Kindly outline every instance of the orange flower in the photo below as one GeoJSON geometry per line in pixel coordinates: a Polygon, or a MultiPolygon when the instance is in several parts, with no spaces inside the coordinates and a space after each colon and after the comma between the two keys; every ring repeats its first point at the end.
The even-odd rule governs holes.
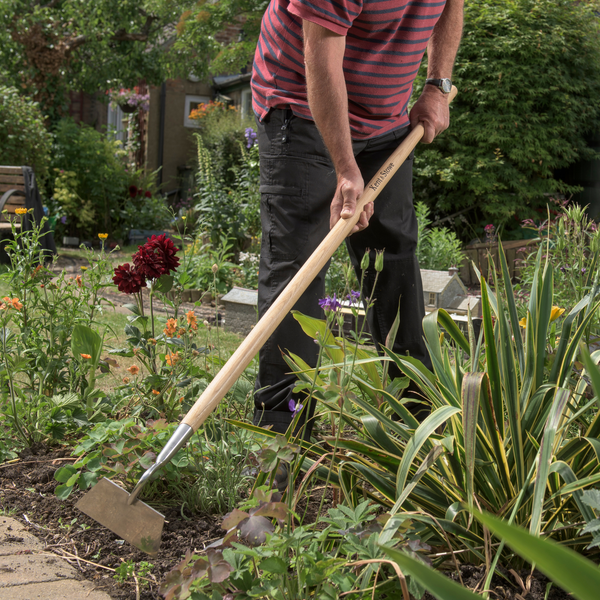
{"type": "Polygon", "coordinates": [[[154,390],[153,388],[152,393],[154,395],[160,395],[161,392],[157,390],[154,390]]]}
{"type": "Polygon", "coordinates": [[[131,380],[127,377],[124,377],[122,381],[123,381],[124,384],[128,384],[130,381],[131,380]]]}
{"type": "Polygon", "coordinates": [[[88,360],[92,358],[92,356],[88,354],[82,353],[79,355],[84,359],[88,360]]]}
{"type": "Polygon", "coordinates": [[[13,298],[11,301],[13,307],[18,310],[22,309],[23,306],[22,303],[20,303],[18,298],[13,298]]]}
{"type": "Polygon", "coordinates": [[[126,370],[132,374],[130,375],[137,375],[139,372],[139,367],[136,365],[132,365],[126,370]]]}
{"type": "Polygon", "coordinates": [[[82,279],[80,275],[77,275],[76,278],[77,285],[80,289],[82,286],[82,279]]]}
{"type": "Polygon", "coordinates": [[[166,356],[165,360],[169,366],[175,366],[181,359],[181,357],[178,352],[173,353],[169,352],[166,356]]]}
{"type": "Polygon", "coordinates": [[[154,345],[158,344],[157,343],[157,340],[153,338],[150,338],[147,340],[149,344],[154,345]]]}
{"type": "Polygon", "coordinates": [[[175,334],[177,330],[177,322],[175,319],[171,318],[167,321],[164,331],[164,334],[168,337],[173,337],[175,334]]]}
{"type": "Polygon", "coordinates": [[[102,240],[106,240],[108,238],[108,234],[106,233],[98,233],[98,238],[102,240]]]}
{"type": "Polygon", "coordinates": [[[197,323],[196,317],[193,311],[191,310],[189,311],[188,311],[186,315],[188,324],[190,328],[191,329],[195,331],[198,328],[197,323]]]}

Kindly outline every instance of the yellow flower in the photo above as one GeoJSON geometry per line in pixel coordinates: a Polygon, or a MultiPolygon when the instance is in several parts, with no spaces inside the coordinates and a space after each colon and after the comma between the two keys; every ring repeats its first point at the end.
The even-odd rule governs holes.
{"type": "Polygon", "coordinates": [[[87,271],[88,268],[85,266],[80,266],[80,269],[83,271],[87,271]]]}
{"type": "Polygon", "coordinates": [[[565,309],[557,306],[553,306],[551,311],[550,320],[551,322],[556,320],[557,319],[562,316],[562,315],[565,311],[565,309]]]}
{"type": "Polygon", "coordinates": [[[108,234],[106,233],[98,233],[98,238],[102,240],[106,240],[108,238],[108,234]]]}
{"type": "Polygon", "coordinates": [[[28,210],[25,208],[17,208],[15,211],[16,214],[18,215],[22,215],[27,214],[28,210]]]}
{"type": "Polygon", "coordinates": [[[528,317],[524,317],[519,321],[519,325],[523,328],[526,328],[527,318],[528,317]]]}
{"type": "Polygon", "coordinates": [[[84,359],[88,360],[92,358],[91,355],[83,353],[81,353],[80,356],[84,359]]]}

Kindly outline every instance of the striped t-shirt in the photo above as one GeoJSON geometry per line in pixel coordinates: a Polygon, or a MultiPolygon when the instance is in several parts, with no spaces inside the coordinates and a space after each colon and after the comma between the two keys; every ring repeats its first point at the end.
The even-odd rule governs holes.
{"type": "Polygon", "coordinates": [[[290,105],[297,116],[312,120],[307,100],[303,51],[302,20],[308,20],[346,37],[346,47],[343,65],[348,94],[351,134],[354,139],[363,139],[378,136],[408,124],[407,106],[412,90],[412,85],[434,26],[444,9],[446,0],[271,0],[262,22],[261,32],[255,56],[252,76],[253,108],[259,119],[264,118],[270,108],[290,105]]]}

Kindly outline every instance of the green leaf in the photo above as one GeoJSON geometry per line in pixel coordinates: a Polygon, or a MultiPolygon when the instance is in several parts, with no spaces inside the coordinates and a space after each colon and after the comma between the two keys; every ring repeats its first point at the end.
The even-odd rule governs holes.
{"type": "Polygon", "coordinates": [[[288,571],[288,566],[285,561],[278,557],[272,556],[262,561],[259,565],[259,569],[272,573],[280,574],[284,574],[288,571]]]}
{"type": "Polygon", "coordinates": [[[521,528],[494,517],[474,511],[474,516],[499,538],[504,540],[512,549],[536,567],[559,586],[579,600],[597,600],[600,583],[600,569],[593,563],[573,551],[550,540],[537,537],[531,535],[521,528]]]}
{"type": "Polygon", "coordinates": [[[152,291],[156,291],[165,294],[169,292],[173,288],[174,277],[171,275],[163,274],[155,281],[152,287],[152,291]]]}
{"type": "Polygon", "coordinates": [[[66,466],[62,467],[57,470],[54,475],[55,480],[61,483],[66,483],[74,474],[79,471],[71,465],[66,466]]]}
{"type": "Polygon", "coordinates": [[[70,495],[74,487],[61,484],[55,487],[55,496],[62,500],[63,500],[67,499],[70,495]]]}
{"type": "Polygon", "coordinates": [[[97,333],[87,326],[79,325],[75,325],[72,332],[71,345],[72,353],[75,358],[80,359],[81,354],[87,354],[91,356],[91,361],[94,366],[97,366],[100,356],[102,348],[102,339],[97,333]]]}
{"type": "Polygon", "coordinates": [[[481,600],[481,596],[477,595],[431,568],[403,553],[393,548],[385,546],[381,546],[382,550],[398,565],[405,576],[409,575],[414,578],[419,584],[430,592],[439,600],[481,600]]]}

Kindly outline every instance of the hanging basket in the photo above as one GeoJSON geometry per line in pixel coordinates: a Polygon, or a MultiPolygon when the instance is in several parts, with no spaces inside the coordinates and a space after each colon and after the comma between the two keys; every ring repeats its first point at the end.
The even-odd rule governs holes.
{"type": "Polygon", "coordinates": [[[137,106],[133,106],[127,103],[123,103],[125,104],[120,104],[119,106],[122,112],[126,114],[132,114],[136,112],[138,108],[137,106]]]}

